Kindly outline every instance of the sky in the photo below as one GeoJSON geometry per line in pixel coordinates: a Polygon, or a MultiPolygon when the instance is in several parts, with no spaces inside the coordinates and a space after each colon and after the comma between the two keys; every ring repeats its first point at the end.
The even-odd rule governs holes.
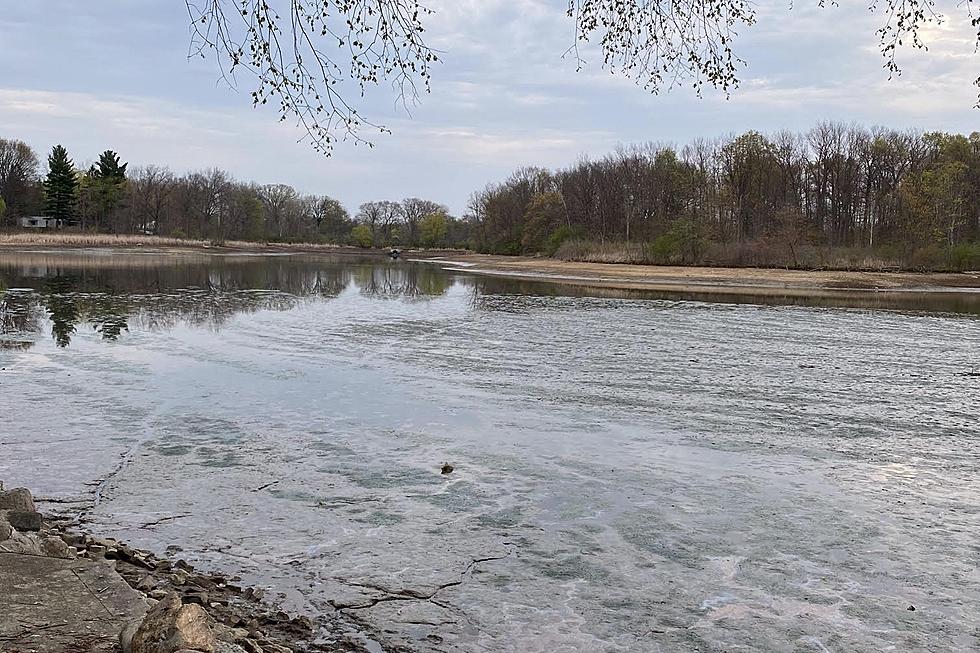
{"type": "Polygon", "coordinates": [[[339,142],[329,158],[313,150],[293,123],[280,123],[275,109],[251,107],[251,79],[239,78],[238,89],[222,82],[215,61],[188,57],[190,36],[185,0],[101,0],[97,2],[0,0],[0,137],[24,140],[43,155],[56,143],[64,144],[80,168],[95,160],[103,149],[113,149],[133,166],[157,163],[180,173],[218,166],[239,180],[290,184],[302,192],[335,196],[353,213],[361,202],[419,196],[446,204],[454,214],[462,214],[471,193],[523,166],[564,167],[584,157],[600,157],[622,145],[647,142],[685,143],[697,137],[715,137],[745,131],[806,130],[822,120],[969,133],[980,125],[975,79],[980,73],[980,62],[965,10],[949,1],[945,24],[924,30],[928,51],[900,50],[901,77],[888,80],[874,32],[885,18],[858,2],[820,8],[815,2],[759,0],[756,25],[741,29],[734,48],[746,62],[731,98],[707,89],[700,98],[684,87],[656,96],[601,67],[601,59],[587,50],[582,71],[564,54],[573,43],[574,28],[564,11],[568,0],[430,0],[433,15],[427,17],[427,43],[442,54],[433,71],[432,90],[407,111],[384,84],[357,101],[361,114],[392,131],[369,136],[375,147],[339,142]]]}

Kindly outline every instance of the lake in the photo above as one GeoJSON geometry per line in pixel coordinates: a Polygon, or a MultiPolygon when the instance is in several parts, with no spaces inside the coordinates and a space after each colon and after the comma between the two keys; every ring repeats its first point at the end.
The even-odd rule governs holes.
{"type": "Polygon", "coordinates": [[[94,251],[0,253],[0,479],[57,501],[44,509],[80,512],[88,529],[259,583],[287,608],[321,616],[326,639],[341,629],[370,650],[531,652],[616,651],[973,651],[980,647],[980,463],[980,311],[972,300],[909,302],[898,312],[862,299],[855,307],[768,298],[764,305],[473,276],[433,264],[352,257],[125,253],[94,251]]]}

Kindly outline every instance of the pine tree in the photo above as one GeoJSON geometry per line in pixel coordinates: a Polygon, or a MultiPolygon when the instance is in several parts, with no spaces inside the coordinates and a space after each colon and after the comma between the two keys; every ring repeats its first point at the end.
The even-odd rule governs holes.
{"type": "Polygon", "coordinates": [[[67,223],[73,219],[78,185],[78,181],[73,163],[64,147],[56,144],[48,158],[49,171],[43,184],[45,197],[45,215],[67,223]]]}
{"type": "Polygon", "coordinates": [[[110,150],[106,150],[101,154],[98,162],[94,169],[96,176],[119,183],[125,180],[128,163],[121,164],[118,154],[110,150]]]}
{"type": "Polygon", "coordinates": [[[92,197],[93,225],[96,229],[111,229],[113,224],[112,216],[122,201],[126,186],[126,170],[129,163],[121,163],[118,155],[111,150],[106,150],[100,156],[98,162],[89,169],[85,180],[85,192],[92,197]]]}

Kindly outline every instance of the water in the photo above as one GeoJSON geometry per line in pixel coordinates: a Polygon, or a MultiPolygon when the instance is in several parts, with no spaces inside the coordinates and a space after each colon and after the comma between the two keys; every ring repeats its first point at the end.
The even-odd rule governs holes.
{"type": "Polygon", "coordinates": [[[976,484],[980,439],[980,320],[969,298],[936,313],[936,298],[904,312],[866,308],[720,303],[474,277],[425,264],[349,258],[169,256],[93,252],[0,254],[0,414],[0,478],[58,501],[47,508],[81,511],[91,530],[161,552],[176,545],[184,558],[269,586],[288,607],[316,614],[383,650],[454,651],[972,651],[980,647],[980,492],[976,484]]]}

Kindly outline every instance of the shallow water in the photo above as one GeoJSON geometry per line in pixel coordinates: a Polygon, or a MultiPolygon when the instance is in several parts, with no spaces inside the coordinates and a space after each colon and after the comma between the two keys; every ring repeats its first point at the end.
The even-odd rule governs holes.
{"type": "Polygon", "coordinates": [[[422,264],[347,258],[124,255],[93,252],[0,254],[0,480],[32,486],[43,497],[80,502],[46,507],[82,510],[92,529],[160,552],[175,544],[190,561],[238,573],[275,589],[289,606],[347,621],[386,651],[403,644],[420,651],[971,651],[980,647],[980,489],[976,486],[980,431],[980,320],[975,313],[905,312],[852,308],[718,303],[475,277],[422,264]]]}

